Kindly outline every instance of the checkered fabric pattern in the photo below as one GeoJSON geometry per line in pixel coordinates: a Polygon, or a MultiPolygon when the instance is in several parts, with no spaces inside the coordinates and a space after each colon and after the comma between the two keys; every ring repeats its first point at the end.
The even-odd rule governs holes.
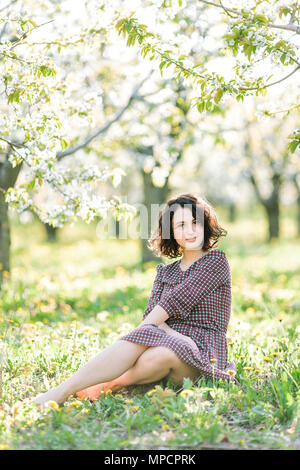
{"type": "Polygon", "coordinates": [[[208,378],[224,379],[229,380],[231,376],[226,372],[230,369],[236,371],[235,363],[227,361],[227,347],[226,334],[231,312],[231,276],[230,267],[225,252],[219,249],[214,249],[193,263],[186,271],[182,271],[179,265],[180,260],[167,264],[157,264],[157,271],[150,297],[142,319],[147,316],[158,303],[170,317],[165,321],[171,328],[184,335],[191,337],[197,345],[198,351],[183,339],[172,336],[151,323],[140,326],[119,339],[150,346],[166,346],[173,350],[182,361],[199,370],[199,377],[204,376],[208,378]]]}

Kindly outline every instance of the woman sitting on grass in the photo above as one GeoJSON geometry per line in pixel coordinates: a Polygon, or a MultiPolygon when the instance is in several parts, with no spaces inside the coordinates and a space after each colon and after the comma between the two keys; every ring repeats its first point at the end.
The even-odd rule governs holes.
{"type": "Polygon", "coordinates": [[[185,377],[195,381],[201,377],[229,380],[235,372],[235,364],[227,362],[227,349],[226,334],[231,312],[231,274],[229,265],[224,250],[212,249],[220,237],[227,233],[218,223],[214,209],[205,200],[191,194],[183,194],[168,201],[159,215],[157,231],[149,241],[149,247],[159,256],[175,258],[183,254],[180,259],[168,264],[158,264],[153,287],[142,321],[139,326],[106,348],[90,360],[68,379],[53,389],[35,398],[35,402],[43,407],[50,399],[61,404],[71,395],[76,393],[78,397],[96,400],[101,394],[109,389],[115,391],[130,385],[157,382],[164,378],[172,378],[175,383],[182,384],[185,377]]]}

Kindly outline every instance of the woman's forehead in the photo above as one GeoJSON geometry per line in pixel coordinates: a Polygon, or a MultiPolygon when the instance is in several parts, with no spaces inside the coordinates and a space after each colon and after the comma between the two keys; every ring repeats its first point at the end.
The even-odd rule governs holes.
{"type": "Polygon", "coordinates": [[[184,221],[188,221],[193,219],[192,208],[180,207],[174,213],[174,219],[173,217],[174,222],[184,221]]]}

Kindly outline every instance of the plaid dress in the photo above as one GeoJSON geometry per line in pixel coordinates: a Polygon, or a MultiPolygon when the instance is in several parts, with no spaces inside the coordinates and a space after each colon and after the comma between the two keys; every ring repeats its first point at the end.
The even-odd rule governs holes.
{"type": "Polygon", "coordinates": [[[164,346],[172,349],[181,360],[199,371],[199,375],[207,378],[230,379],[227,370],[236,370],[235,363],[227,363],[227,347],[226,334],[231,312],[231,276],[230,267],[224,251],[219,249],[213,249],[201,258],[195,261],[186,271],[182,271],[179,265],[180,260],[167,264],[157,264],[157,272],[149,300],[142,319],[147,316],[158,303],[170,317],[165,321],[171,328],[182,334],[191,337],[197,346],[197,350],[185,340],[173,336],[151,324],[142,325],[118,339],[149,346],[164,346]]]}

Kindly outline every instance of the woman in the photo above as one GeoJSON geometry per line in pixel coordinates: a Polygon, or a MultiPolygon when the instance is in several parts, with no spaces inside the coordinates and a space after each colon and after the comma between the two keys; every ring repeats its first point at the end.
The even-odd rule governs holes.
{"type": "Polygon", "coordinates": [[[218,223],[214,209],[204,200],[191,194],[183,194],[169,200],[159,215],[157,231],[149,241],[149,247],[159,255],[174,259],[183,254],[179,260],[169,264],[158,264],[153,287],[141,324],[134,330],[122,337],[90,360],[72,376],[57,387],[35,398],[35,402],[43,406],[51,399],[61,404],[71,395],[75,393],[81,398],[88,397],[93,400],[97,399],[103,390],[116,391],[128,385],[156,382],[164,378],[171,378],[177,383],[182,384],[184,378],[188,377],[194,381],[200,377],[229,379],[235,371],[234,363],[227,364],[227,351],[226,334],[231,311],[231,276],[230,269],[224,250],[212,249],[220,237],[227,233],[218,223]]]}

